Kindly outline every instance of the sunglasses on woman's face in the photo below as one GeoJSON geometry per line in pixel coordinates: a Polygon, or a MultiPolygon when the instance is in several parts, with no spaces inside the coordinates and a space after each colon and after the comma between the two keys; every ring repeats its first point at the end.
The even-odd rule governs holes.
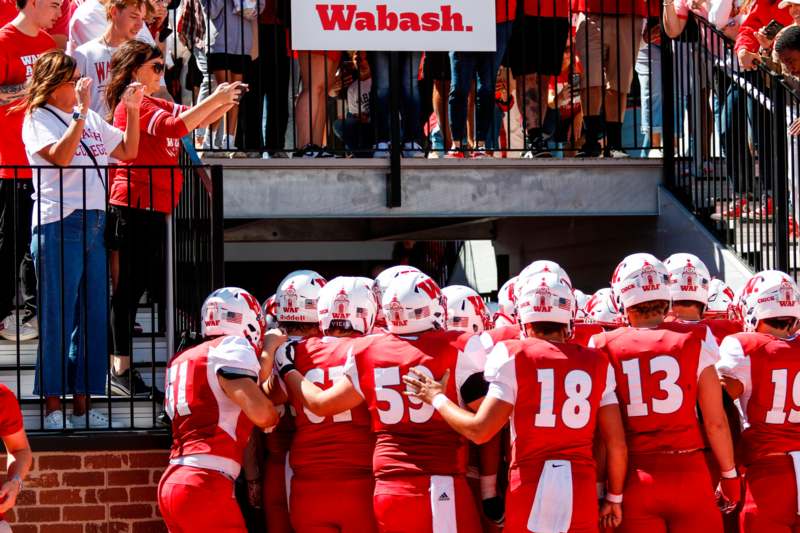
{"type": "Polygon", "coordinates": [[[156,62],[151,64],[152,69],[154,73],[159,74],[163,73],[165,68],[165,64],[162,62],[156,62]]]}

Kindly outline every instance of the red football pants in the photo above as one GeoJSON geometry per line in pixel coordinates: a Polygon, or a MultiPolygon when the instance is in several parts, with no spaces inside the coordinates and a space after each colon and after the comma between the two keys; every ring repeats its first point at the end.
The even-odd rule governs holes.
{"type": "MultiPolygon", "coordinates": [[[[597,533],[599,520],[597,503],[596,470],[592,467],[572,464],[572,515],[571,526],[567,533],[597,533]]],[[[530,533],[527,526],[533,507],[539,481],[522,484],[513,490],[509,488],[506,499],[506,519],[503,533],[530,533]]],[[[533,480],[538,480],[544,465],[540,465],[537,470],[530,473],[533,480]]]]}
{"type": "Polygon", "coordinates": [[[766,457],[749,466],[745,472],[746,492],[745,502],[741,515],[741,527],[743,533],[800,533],[800,518],[798,514],[797,488],[793,463],[789,455],[766,457]]]}
{"type": "Polygon", "coordinates": [[[162,476],[158,489],[158,501],[160,511],[170,533],[192,533],[200,531],[209,531],[231,533],[247,533],[243,517],[234,495],[234,484],[232,480],[217,472],[188,466],[170,465],[162,476]]]}
{"type": "Polygon", "coordinates": [[[709,472],[702,452],[683,454],[639,454],[630,456],[623,503],[623,521],[617,531],[624,533],[722,533],[722,520],[720,511],[716,505],[709,472]]]}
{"type": "Polygon", "coordinates": [[[291,524],[297,533],[377,533],[372,501],[374,488],[372,475],[368,478],[345,480],[314,480],[293,478],[291,486],[290,505],[291,524]]]}
{"type": "Polygon", "coordinates": [[[265,462],[263,486],[263,504],[266,517],[266,533],[292,533],[286,489],[286,454],[282,455],[270,455],[265,462]]]}
{"type": "MultiPolygon", "coordinates": [[[[430,484],[430,476],[410,476],[408,477],[396,477],[376,481],[373,501],[375,517],[378,525],[378,531],[382,533],[433,533],[433,517],[431,505],[430,484]]],[[[481,533],[480,517],[465,476],[453,476],[454,482],[456,520],[458,533],[481,533]]]]}

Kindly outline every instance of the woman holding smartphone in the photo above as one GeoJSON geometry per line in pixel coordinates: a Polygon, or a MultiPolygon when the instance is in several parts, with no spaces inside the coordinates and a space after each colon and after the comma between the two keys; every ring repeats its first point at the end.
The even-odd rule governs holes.
{"type": "Polygon", "coordinates": [[[181,138],[196,128],[203,127],[219,119],[237,104],[245,87],[239,82],[219,84],[214,94],[191,108],[152,96],[160,87],[165,65],[161,51],[156,47],[137,41],[128,41],[114,53],[111,63],[111,76],[106,89],[107,104],[112,113],[113,124],[119,128],[125,128],[127,117],[121,99],[126,86],[135,81],[145,86],[139,121],[141,132],[138,158],[119,163],[111,178],[109,217],[108,245],[112,252],[112,275],[113,291],[111,309],[112,352],[111,393],[122,396],[162,396],[145,384],[138,372],[130,369],[131,337],[138,303],[146,289],[152,302],[165,303],[163,282],[165,275],[166,216],[172,212],[179,200],[183,178],[177,166],[181,138]]]}

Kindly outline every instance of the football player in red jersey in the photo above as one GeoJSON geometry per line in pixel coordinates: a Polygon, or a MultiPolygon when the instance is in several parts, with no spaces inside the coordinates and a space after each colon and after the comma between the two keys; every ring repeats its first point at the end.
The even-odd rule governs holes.
{"type": "MultiPolygon", "coordinates": [[[[505,510],[503,497],[498,496],[498,471],[500,467],[502,452],[502,434],[498,433],[494,438],[480,446],[470,442],[467,478],[477,503],[482,511],[482,520],[484,533],[499,533],[504,520],[505,510]]],[[[453,285],[441,289],[447,304],[447,330],[479,334],[492,329],[492,325],[487,308],[481,296],[474,290],[465,286],[453,285]]],[[[488,352],[494,343],[491,337],[482,336],[488,352]]]]}
{"type": "Polygon", "coordinates": [[[728,393],[738,400],[744,421],[741,448],[745,473],[746,497],[740,520],[743,533],[797,533],[800,529],[800,396],[800,339],[791,333],[800,316],[800,294],[793,280],[785,272],[765,271],[757,274],[746,284],[743,296],[746,332],[727,337],[720,346],[721,360],[717,365],[728,393]]]}
{"type": "Polygon", "coordinates": [[[741,324],[725,317],[717,317],[712,320],[704,316],[708,305],[711,276],[705,264],[697,257],[691,254],[683,253],[676,253],[667,258],[664,262],[670,277],[671,317],[681,322],[702,324],[707,326],[718,344],[727,336],[743,331],[741,324]]]}
{"type": "Polygon", "coordinates": [[[263,369],[260,358],[265,328],[261,306],[252,295],[239,288],[223,288],[212,293],[202,305],[202,334],[206,342],[175,355],[167,366],[165,408],[172,421],[173,440],[170,457],[170,465],[162,476],[158,490],[159,507],[169,532],[212,531],[247,532],[245,523],[234,496],[234,482],[240,472],[245,448],[254,426],[267,427],[277,422],[277,411],[258,385],[270,365],[268,359],[263,369]]]}
{"type": "Polygon", "coordinates": [[[0,489],[0,533],[11,533],[11,528],[5,520],[4,514],[9,512],[14,506],[23,487],[23,480],[27,475],[32,463],[32,453],[24,427],[22,415],[18,401],[13,392],[5,385],[0,384],[0,438],[6,451],[6,477],[0,489]]]}
{"type": "Polygon", "coordinates": [[[517,280],[517,275],[504,283],[498,291],[498,310],[492,317],[495,329],[516,325],[514,295],[514,285],[517,280]]]}
{"type": "Polygon", "coordinates": [[[444,330],[446,322],[446,311],[441,291],[434,281],[424,274],[412,272],[396,276],[385,291],[382,304],[389,332],[350,341],[346,380],[341,380],[324,391],[292,369],[286,370],[289,361],[278,352],[277,366],[292,392],[303,398],[304,406],[318,416],[330,416],[354,408],[365,402],[369,410],[376,443],[373,459],[373,472],[376,478],[373,505],[379,531],[397,533],[428,533],[443,531],[463,533],[479,533],[481,529],[479,516],[465,477],[467,458],[466,441],[449,427],[433,408],[417,399],[403,396],[405,388],[401,378],[414,368],[438,379],[448,370],[455,376],[446,392],[453,400],[475,407],[488,389],[482,374],[486,354],[477,336],[444,330]],[[463,342],[462,335],[469,335],[469,341],[463,342]]]}
{"type": "MultiPolygon", "coordinates": [[[[295,413],[295,432],[289,455],[289,462],[293,472],[290,496],[290,514],[292,526],[297,533],[368,533],[377,531],[372,506],[374,483],[372,472],[372,456],[374,448],[374,437],[371,431],[369,413],[365,404],[330,417],[319,417],[303,407],[302,398],[290,393],[289,400],[295,413]]],[[[363,336],[371,331],[377,308],[370,278],[339,277],[332,280],[320,290],[317,304],[320,328],[325,336],[290,341],[279,348],[280,357],[293,361],[292,367],[310,381],[326,389],[343,376],[349,338],[363,336]]],[[[283,373],[288,372],[288,366],[284,366],[283,373]]]]}
{"type": "MultiPolygon", "coordinates": [[[[263,507],[266,515],[267,533],[292,533],[289,509],[289,496],[292,472],[287,460],[287,454],[290,448],[294,432],[294,418],[291,406],[278,405],[279,421],[276,427],[269,430],[266,436],[265,446],[267,453],[263,475],[263,507]]],[[[320,336],[318,321],[317,304],[319,293],[327,282],[319,273],[309,270],[299,270],[289,274],[281,281],[275,295],[276,305],[276,318],[280,329],[288,336],[289,340],[297,340],[320,336]]],[[[270,397],[277,402],[285,400],[285,392],[275,390],[275,395],[270,397]]],[[[268,390],[274,390],[275,375],[269,381],[268,390]]]]}
{"type": "Polygon", "coordinates": [[[625,487],[623,508],[625,519],[619,532],[666,531],[673,533],[718,533],[722,531],[722,521],[702,451],[704,444],[695,408],[698,403],[703,413],[704,428],[722,474],[721,493],[733,504],[740,499],[740,484],[734,462],[732,441],[722,403],[720,382],[715,367],[719,354],[717,345],[708,343],[707,328],[695,325],[664,322],[670,301],[668,273],[663,264],[652,255],[639,253],[626,257],[617,267],[612,278],[612,288],[630,326],[596,335],[590,343],[607,354],[615,370],[629,453],[629,469],[625,487]]]}
{"type": "Polygon", "coordinates": [[[511,533],[534,531],[538,533],[595,533],[598,529],[598,510],[596,506],[596,481],[593,442],[596,429],[600,431],[608,451],[608,501],[603,505],[602,522],[604,526],[617,526],[622,519],[621,504],[626,465],[625,435],[615,392],[614,372],[607,357],[599,351],[568,343],[573,322],[574,300],[571,290],[562,277],[552,272],[542,272],[526,279],[517,299],[517,313],[525,339],[500,342],[492,351],[486,365],[486,376],[490,384],[488,395],[475,414],[460,408],[443,395],[449,375],[438,383],[422,373],[404,378],[413,395],[434,406],[443,418],[457,431],[475,442],[484,442],[501,429],[510,418],[512,426],[512,451],[505,531],[511,533]]]}
{"type": "Polygon", "coordinates": [[[419,272],[419,269],[410,265],[396,265],[383,270],[376,277],[373,283],[373,290],[378,306],[377,316],[374,325],[376,329],[385,330],[386,326],[386,322],[381,305],[383,295],[389,285],[397,276],[410,272],[419,272]]]}
{"type": "Polygon", "coordinates": [[[711,319],[723,318],[738,321],[734,307],[734,302],[736,295],[734,292],[722,279],[714,279],[710,280],[708,302],[704,314],[704,318],[711,319]]]}

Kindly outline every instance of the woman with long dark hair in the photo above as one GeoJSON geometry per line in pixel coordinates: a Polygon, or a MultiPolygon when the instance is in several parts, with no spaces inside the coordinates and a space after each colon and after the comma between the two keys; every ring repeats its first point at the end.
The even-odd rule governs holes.
{"type": "Polygon", "coordinates": [[[44,53],[36,62],[23,105],[26,110],[22,132],[26,153],[33,169],[34,202],[31,249],[39,285],[40,349],[37,365],[35,391],[46,398],[45,429],[80,427],[117,427],[105,415],[89,406],[88,394],[105,395],[108,363],[107,350],[107,268],[104,242],[108,157],[122,161],[136,157],[139,143],[139,112],[144,88],[133,82],[121,89],[122,110],[128,121],[121,130],[113,127],[91,109],[91,79],[80,76],[74,59],[59,51],[44,53]],[[68,393],[74,395],[73,415],[68,420],[63,417],[61,398],[68,393]]]}
{"type": "Polygon", "coordinates": [[[112,283],[113,289],[111,309],[112,354],[111,389],[113,394],[124,396],[152,396],[155,391],[146,385],[137,371],[130,369],[131,337],[138,303],[146,289],[152,301],[164,303],[166,217],[177,204],[182,187],[183,176],[177,167],[180,139],[196,128],[205,126],[217,120],[237,104],[243,88],[240,82],[221,83],[210,97],[191,108],[151,96],[160,89],[165,64],[161,51],[156,47],[137,41],[128,41],[114,53],[111,63],[111,76],[106,88],[106,100],[114,126],[125,129],[129,119],[122,101],[125,88],[132,83],[140,83],[144,89],[144,97],[138,119],[141,131],[139,157],[119,164],[112,176],[110,194],[108,245],[112,250],[112,283]],[[162,168],[143,168],[157,166],[162,168]]]}

